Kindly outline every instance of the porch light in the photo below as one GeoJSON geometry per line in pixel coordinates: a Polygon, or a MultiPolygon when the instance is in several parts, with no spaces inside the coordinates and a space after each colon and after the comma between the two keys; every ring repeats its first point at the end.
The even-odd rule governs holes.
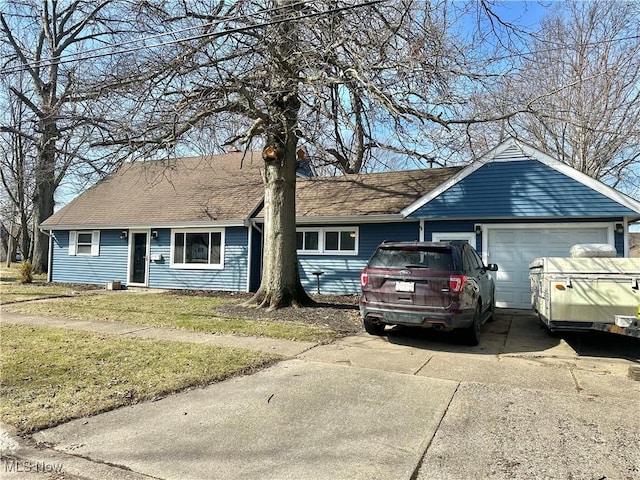
{"type": "Polygon", "coordinates": [[[482,225],[480,224],[476,224],[474,225],[475,233],[477,234],[481,234],[482,232],[482,225]]]}
{"type": "Polygon", "coordinates": [[[127,239],[128,235],[128,231],[127,230],[123,230],[120,235],[120,239],[127,239]]]}
{"type": "Polygon", "coordinates": [[[615,232],[619,234],[625,233],[624,232],[624,225],[621,223],[616,223],[615,226],[615,232]]]}
{"type": "Polygon", "coordinates": [[[151,239],[155,239],[154,240],[158,238],[158,231],[155,231],[155,230],[151,232],[151,239]]]}

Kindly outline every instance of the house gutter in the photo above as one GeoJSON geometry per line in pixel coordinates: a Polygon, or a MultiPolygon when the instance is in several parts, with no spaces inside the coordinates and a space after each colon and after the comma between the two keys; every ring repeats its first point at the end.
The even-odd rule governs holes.
{"type": "MultiPolygon", "coordinates": [[[[365,214],[360,216],[356,215],[342,216],[300,216],[296,217],[296,224],[299,225],[322,224],[355,224],[376,223],[385,222],[418,221],[415,218],[406,219],[400,214],[367,215],[365,214]]],[[[256,225],[257,223],[264,224],[264,217],[257,217],[251,221],[256,225]]]]}
{"type": "Polygon", "coordinates": [[[109,230],[132,229],[146,229],[171,228],[175,229],[186,228],[225,227],[235,227],[246,226],[245,222],[240,220],[224,221],[212,221],[201,221],[181,223],[177,222],[159,222],[151,224],[85,224],[79,225],[65,224],[46,226],[50,231],[57,230],[109,230]]]}

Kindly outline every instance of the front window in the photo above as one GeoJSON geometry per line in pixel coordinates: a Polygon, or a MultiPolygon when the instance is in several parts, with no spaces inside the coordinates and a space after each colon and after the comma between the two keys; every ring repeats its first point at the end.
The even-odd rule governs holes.
{"type": "Polygon", "coordinates": [[[172,265],[176,266],[190,268],[222,268],[223,264],[223,231],[199,231],[173,231],[172,265]]]}
{"type": "Polygon", "coordinates": [[[319,252],[319,231],[299,231],[296,233],[297,245],[297,250],[307,252],[319,252]]]}
{"type": "Polygon", "coordinates": [[[92,241],[92,232],[86,233],[82,232],[78,232],[77,237],[76,255],[91,255],[92,241]]]}
{"type": "Polygon", "coordinates": [[[100,231],[96,230],[97,231],[69,231],[69,255],[74,256],[99,256],[100,244],[100,231]]]}
{"type": "Polygon", "coordinates": [[[342,227],[340,228],[310,228],[302,229],[297,231],[297,247],[298,253],[305,254],[328,254],[357,255],[358,235],[358,227],[342,227]]]}

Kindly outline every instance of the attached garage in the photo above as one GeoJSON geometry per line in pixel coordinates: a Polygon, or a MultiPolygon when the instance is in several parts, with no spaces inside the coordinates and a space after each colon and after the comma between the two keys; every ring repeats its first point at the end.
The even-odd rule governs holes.
{"type": "Polygon", "coordinates": [[[454,239],[466,240],[482,253],[484,263],[496,263],[500,269],[494,275],[496,282],[496,306],[505,308],[531,309],[528,265],[533,259],[543,256],[567,256],[571,246],[580,243],[605,243],[615,246],[618,256],[629,256],[629,224],[640,220],[640,202],[519,141],[512,139],[503,143],[450,178],[402,212],[407,219],[420,219],[420,239],[427,241],[454,239]]]}
{"type": "Polygon", "coordinates": [[[496,306],[512,308],[530,308],[530,287],[528,265],[535,258],[545,256],[567,256],[571,246],[580,243],[606,243],[613,244],[613,230],[609,224],[558,224],[552,225],[513,224],[509,225],[486,225],[483,233],[486,240],[482,242],[486,247],[482,253],[486,263],[498,263],[499,270],[493,275],[496,282],[496,306]]]}

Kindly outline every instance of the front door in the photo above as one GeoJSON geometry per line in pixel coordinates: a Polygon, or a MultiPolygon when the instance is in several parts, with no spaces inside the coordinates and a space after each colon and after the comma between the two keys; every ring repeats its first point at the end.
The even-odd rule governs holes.
{"type": "Polygon", "coordinates": [[[148,246],[148,232],[132,232],[131,235],[130,275],[129,282],[131,284],[147,286],[147,268],[148,246]]]}

